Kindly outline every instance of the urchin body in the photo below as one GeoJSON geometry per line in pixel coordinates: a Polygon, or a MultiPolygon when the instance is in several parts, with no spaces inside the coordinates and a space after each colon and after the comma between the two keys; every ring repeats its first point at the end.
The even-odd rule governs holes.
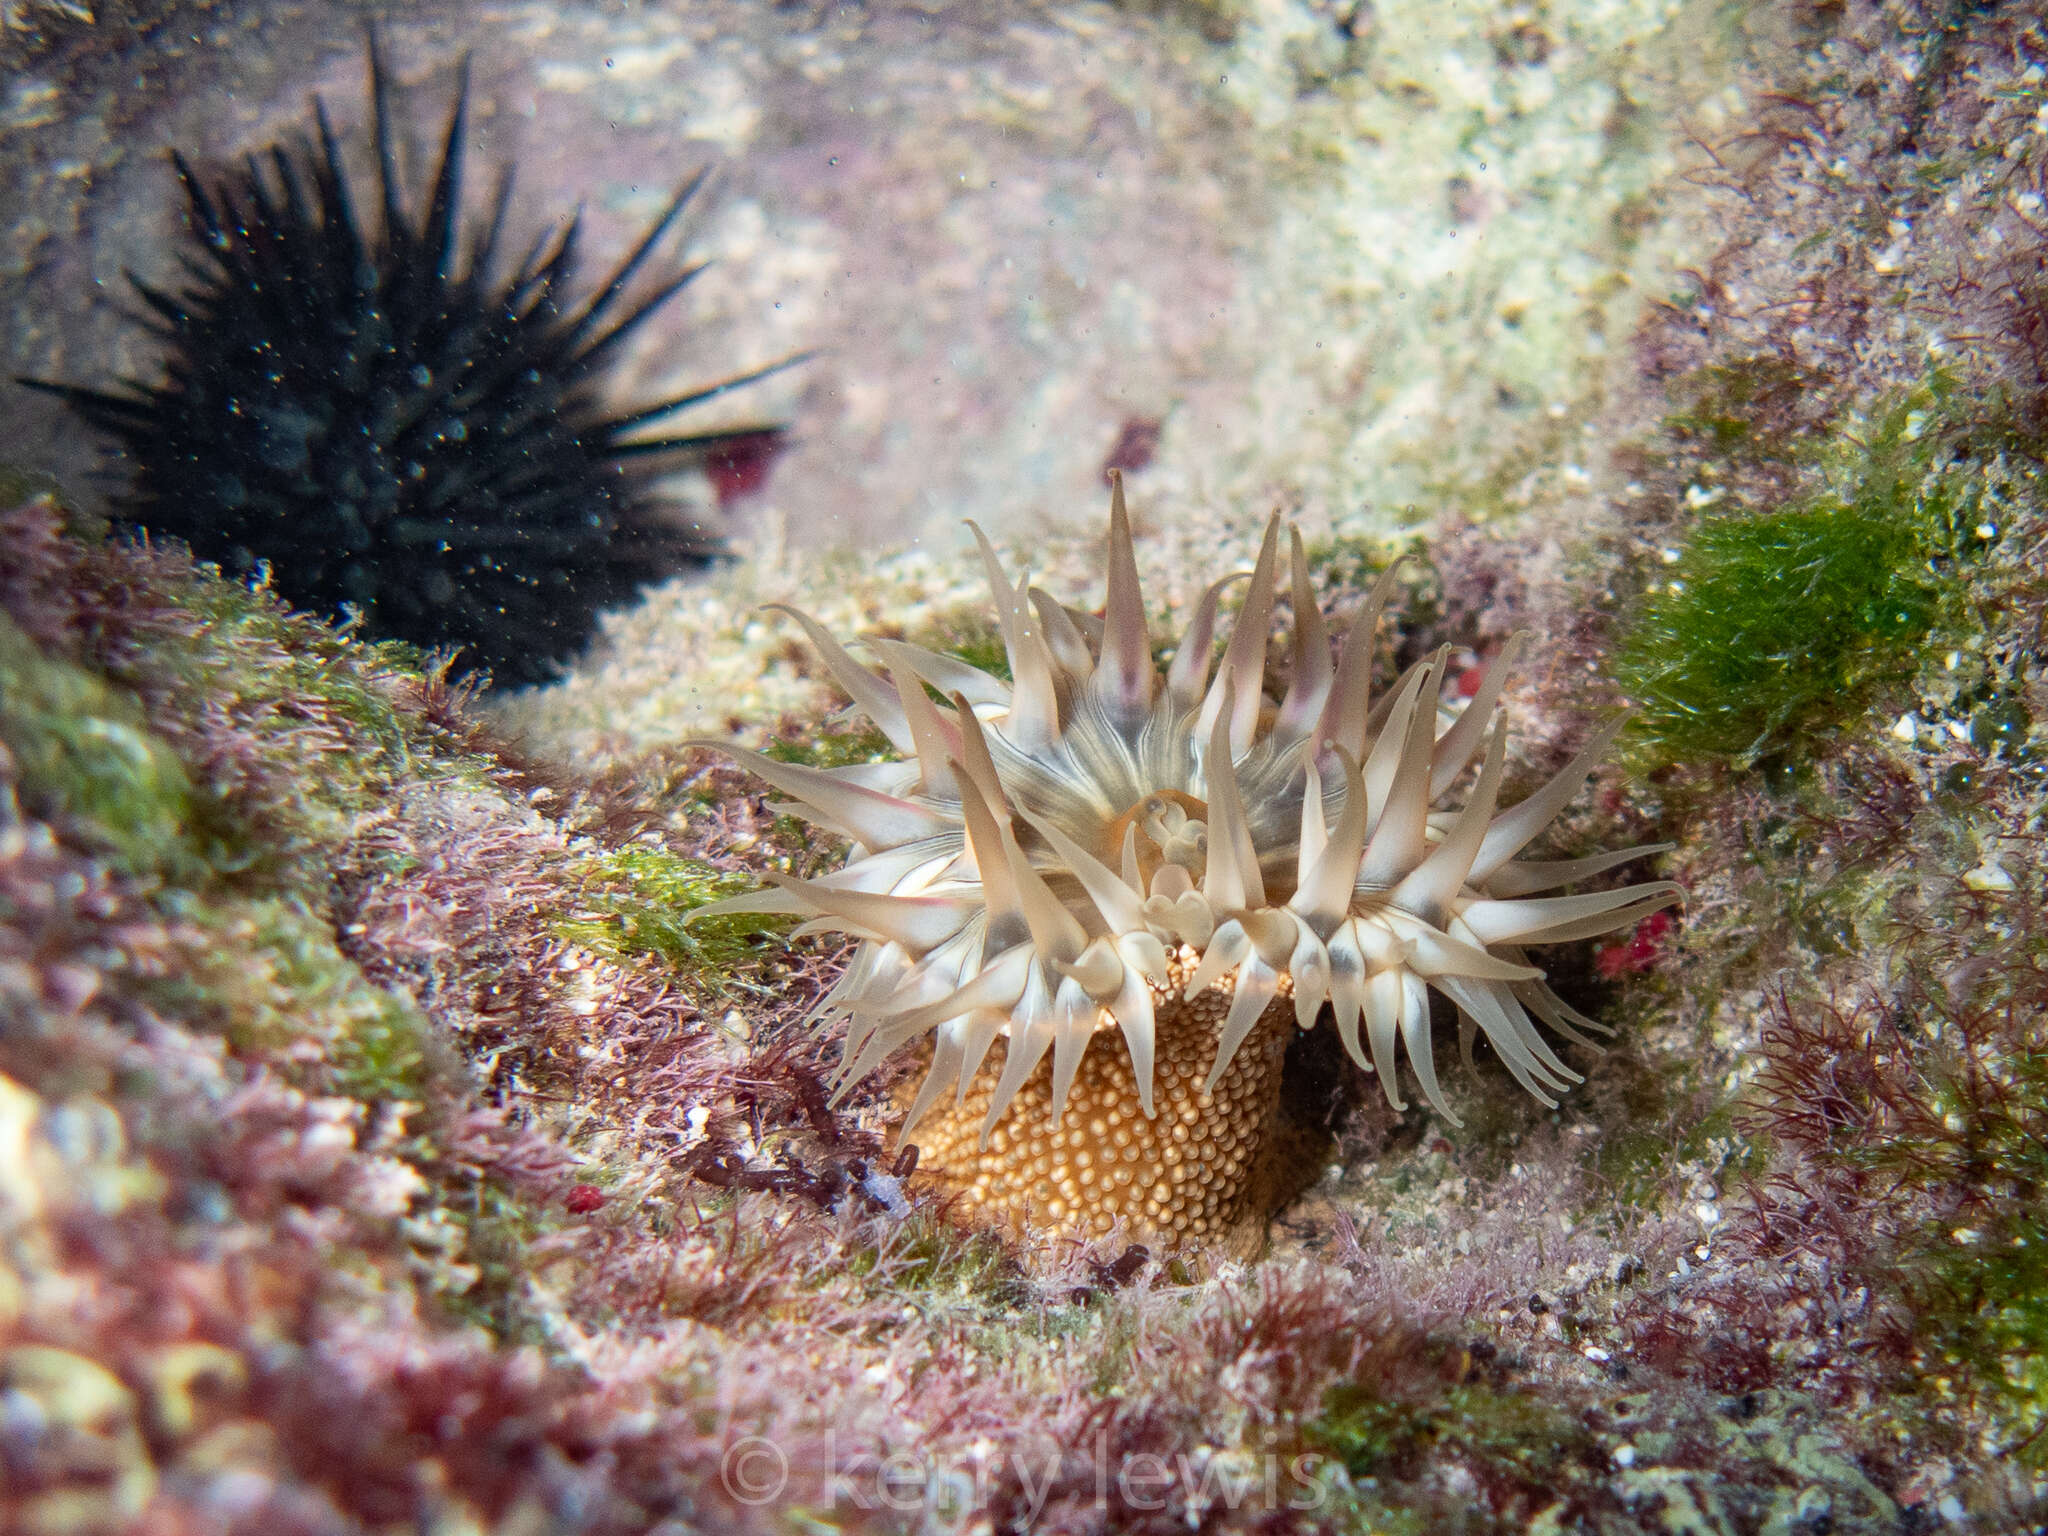
{"type": "Polygon", "coordinates": [[[165,345],[165,378],[108,391],[22,380],[59,396],[120,444],[134,477],[120,510],[129,524],[185,540],[199,556],[241,572],[263,562],[287,599],[324,614],[354,610],[369,635],[462,649],[461,663],[515,683],[539,680],[588,639],[599,612],[712,551],[716,539],[674,520],[653,492],[654,476],[776,429],[654,435],[644,429],[769,370],[741,375],[617,416],[602,401],[603,374],[628,337],[695,275],[697,267],[636,281],[703,179],[688,184],[622,265],[591,295],[576,295],[577,223],[551,231],[511,264],[500,259],[511,181],[503,172],[488,219],[466,230],[462,216],[467,71],[423,203],[408,197],[396,152],[387,77],[372,39],[371,88],[381,224],[366,225],[324,106],[315,101],[316,142],[281,143],[210,186],[174,154],[194,241],[183,262],[193,282],[175,294],[130,277],[165,345]]]}
{"type": "Polygon", "coordinates": [[[704,909],[789,912],[864,941],[818,1015],[847,1023],[842,1092],[900,1048],[923,1050],[929,1067],[903,1122],[932,1167],[1000,1221],[1038,1231],[1125,1231],[1169,1244],[1216,1237],[1243,1221],[1265,1174],[1288,1027],[1313,1028],[1326,1007],[1346,1051],[1401,1108],[1400,1054],[1430,1105],[1455,1122],[1434,1071],[1430,991],[1457,1005],[1465,1045],[1482,1034],[1514,1078],[1545,1103],[1576,1080],[1536,1024],[1578,1041],[1600,1028],[1550,991],[1524,948],[1618,929],[1680,899],[1679,887],[1659,882],[1579,895],[1544,895],[1652,850],[1546,862],[1518,858],[1572,797],[1612,736],[1603,734],[1544,788],[1500,810],[1506,737],[1495,719],[1512,646],[1457,715],[1446,708],[1444,651],[1413,665],[1384,700],[1371,698],[1371,643],[1390,583],[1383,579],[1333,649],[1297,534],[1291,546],[1292,656],[1285,696],[1269,701],[1262,690],[1279,585],[1279,519],[1272,520],[1228,645],[1212,679],[1213,633],[1228,577],[1208,589],[1164,677],[1153,666],[1120,480],[1113,491],[1107,601],[1101,618],[1067,609],[1007,574],[982,540],[1013,680],[898,641],[866,641],[884,671],[863,667],[816,623],[796,613],[836,680],[906,755],[904,762],[820,771],[729,748],[798,802],[793,809],[856,844],[843,870],[704,909]],[[1462,805],[1435,808],[1469,783],[1462,805]]]}

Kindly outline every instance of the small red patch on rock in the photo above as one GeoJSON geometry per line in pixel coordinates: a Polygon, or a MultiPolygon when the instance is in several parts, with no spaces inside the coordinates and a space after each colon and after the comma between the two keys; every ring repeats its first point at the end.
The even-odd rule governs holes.
{"type": "Polygon", "coordinates": [[[1597,952],[1596,963],[1601,975],[1610,981],[1625,975],[1642,974],[1654,969],[1664,942],[1675,927],[1675,920],[1667,909],[1645,916],[1625,941],[1608,946],[1597,952]]]}
{"type": "Polygon", "coordinates": [[[726,510],[733,502],[761,490],[782,447],[782,434],[778,429],[742,435],[711,450],[704,459],[704,469],[711,482],[720,510],[726,510]]]}
{"type": "Polygon", "coordinates": [[[584,1182],[573,1186],[567,1193],[565,1204],[570,1213],[579,1215],[591,1213],[601,1208],[607,1202],[604,1192],[596,1186],[584,1182]]]}

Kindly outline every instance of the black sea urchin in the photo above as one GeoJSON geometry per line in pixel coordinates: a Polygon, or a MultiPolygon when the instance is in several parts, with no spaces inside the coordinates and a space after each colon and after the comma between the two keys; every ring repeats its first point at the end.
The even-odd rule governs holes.
{"type": "Polygon", "coordinates": [[[460,215],[469,82],[466,62],[424,208],[412,207],[397,163],[387,71],[371,38],[370,87],[382,217],[375,239],[365,229],[324,104],[313,100],[317,139],[277,144],[210,188],[173,152],[197,248],[182,259],[193,286],[176,295],[128,275],[167,346],[162,383],[123,379],[113,392],[29,379],[117,440],[134,471],[121,514],[129,525],[185,539],[198,555],[241,571],[267,560],[277,588],[295,603],[329,613],[352,607],[369,635],[462,649],[461,661],[513,684],[541,680],[588,639],[599,611],[712,552],[716,541],[666,518],[653,484],[660,473],[772,442],[777,426],[640,437],[671,415],[795,362],[786,360],[618,415],[606,414],[598,381],[625,339],[703,270],[690,264],[626,297],[705,179],[695,176],[594,294],[573,299],[578,219],[545,231],[507,276],[496,271],[513,176],[501,170],[487,220],[465,232],[460,215]]]}

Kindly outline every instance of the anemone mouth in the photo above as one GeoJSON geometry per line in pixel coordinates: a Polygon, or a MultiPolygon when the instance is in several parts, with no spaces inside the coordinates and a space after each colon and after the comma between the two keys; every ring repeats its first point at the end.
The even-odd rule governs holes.
{"type": "MultiPolygon", "coordinates": [[[[1107,858],[1119,855],[1128,829],[1135,827],[1142,831],[1155,850],[1163,849],[1177,826],[1191,821],[1205,825],[1210,811],[1206,802],[1182,790],[1168,788],[1151,791],[1133,802],[1108,824],[1098,842],[1098,856],[1107,858]],[[1169,825],[1168,814],[1173,808],[1181,812],[1178,822],[1169,825]]],[[[1153,857],[1155,864],[1161,855],[1155,851],[1153,857]]]]}
{"type": "Polygon", "coordinates": [[[1169,788],[1151,791],[1133,802],[1104,828],[1095,840],[1097,857],[1106,862],[1120,860],[1127,841],[1132,842],[1141,879],[1148,886],[1163,864],[1177,864],[1198,879],[1206,865],[1208,804],[1188,792],[1169,788]]]}
{"type": "Polygon", "coordinates": [[[1519,857],[1572,798],[1613,737],[1604,730],[1558,775],[1514,806],[1499,805],[1507,751],[1498,705],[1520,641],[1505,647],[1461,712],[1446,707],[1447,652],[1424,658],[1375,701],[1369,655],[1393,574],[1383,577],[1333,644],[1297,532],[1290,540],[1293,653],[1283,698],[1264,696],[1265,665],[1280,583],[1280,519],[1271,519],[1220,665],[1211,660],[1220,599],[1241,575],[1209,587],[1164,675],[1153,664],[1120,478],[1112,486],[1107,598],[1100,616],[1067,608],[1007,573],[978,528],[1012,680],[897,640],[865,641],[882,670],[863,665],[818,624],[792,609],[836,680],[904,754],[901,762],[827,771],[783,763],[715,741],[794,798],[790,808],[856,845],[844,868],[812,881],[771,875],[776,889],[699,910],[788,912],[864,941],[815,1018],[846,1023],[841,1095],[893,1052],[920,1043],[931,1064],[906,1118],[905,1134],[950,1095],[955,1113],[992,1077],[978,1131],[981,1149],[1035,1073],[1055,1125],[1105,1018],[1122,1033],[1137,1113],[1151,1119],[1162,1013],[1201,996],[1227,996],[1200,1091],[1214,1092],[1260,1024],[1288,1006],[1304,1031],[1327,1010],[1346,1053],[1402,1108],[1401,1057],[1429,1105],[1456,1123],[1432,1066],[1430,993],[1456,1005],[1463,1045],[1483,1033],[1517,1082],[1546,1104],[1579,1079],[1536,1026],[1581,1044],[1605,1029],[1551,993],[1526,949],[1625,927],[1682,895],[1669,881],[1570,895],[1549,894],[1664,846],[1552,861],[1519,857]]]}

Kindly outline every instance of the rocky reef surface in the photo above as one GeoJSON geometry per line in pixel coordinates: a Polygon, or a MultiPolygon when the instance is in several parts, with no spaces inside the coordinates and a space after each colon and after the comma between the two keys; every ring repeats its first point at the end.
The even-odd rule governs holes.
{"type": "MultiPolygon", "coordinates": [[[[446,659],[359,641],[164,548],[107,539],[47,420],[0,453],[66,476],[9,475],[0,509],[0,1526],[32,1532],[1222,1531],[1997,1532],[2048,1522],[2048,900],[2041,840],[2048,493],[2048,32],[2024,6],[1466,7],[1441,13],[1303,3],[972,12],[635,9],[612,61],[727,80],[692,109],[751,152],[773,139],[792,166],[824,141],[747,109],[852,74],[893,130],[856,133],[865,190],[780,203],[736,292],[796,294],[803,325],[738,333],[781,344],[845,328],[792,407],[817,433],[770,482],[748,559],[653,594],[556,688],[501,700],[451,681],[446,659]],[[840,633],[883,629],[988,660],[986,598],[938,517],[981,517],[1068,601],[1099,600],[1097,471],[1124,454],[1150,591],[1171,610],[1284,505],[1306,525],[1325,603],[1340,609],[1410,543],[1402,644],[1478,659],[1533,631],[1510,775],[1533,784],[1608,706],[1635,707],[1623,750],[1555,834],[1557,852],[1667,839],[1686,909],[1563,958],[1552,980],[1621,1034],[1555,1112],[1522,1097],[1493,1062],[1444,1073],[1466,1125],[1386,1109],[1368,1079],[1330,1085],[1336,1157],[1251,1263],[1078,1244],[1025,1249],[965,1227],[888,1142],[889,1083],[828,1103],[837,1044],[800,1027],[843,952],[754,919],[678,920],[770,871],[818,872],[838,855],[684,735],[735,732],[806,763],[861,761],[879,742],[840,725],[829,677],[756,602],[797,598],[840,633]],[[909,198],[883,225],[914,245],[850,314],[796,281],[842,233],[835,196],[909,198]],[[993,232],[1039,269],[1103,262],[1058,313],[961,299],[993,232]],[[1114,195],[1067,188],[1075,229],[1020,244],[1089,156],[1080,102],[1124,90],[1114,195]],[[939,353],[998,380],[933,412],[898,388],[939,353]],[[931,28],[921,97],[859,45],[931,28]],[[903,552],[859,560],[817,548],[829,516],[903,552]],[[726,20],[735,44],[673,38],[726,20]]],[[[128,144],[62,92],[101,60],[177,26],[287,27],[319,10],[81,8],[10,6],[10,174],[44,190],[57,139],[128,144]]],[[[51,227],[78,194],[15,226],[15,357],[114,355],[110,332],[21,308],[53,285],[51,227]]],[[[600,28],[596,13],[499,10],[531,39],[600,28]]],[[[461,39],[457,12],[420,12],[420,38],[461,39]]]]}

